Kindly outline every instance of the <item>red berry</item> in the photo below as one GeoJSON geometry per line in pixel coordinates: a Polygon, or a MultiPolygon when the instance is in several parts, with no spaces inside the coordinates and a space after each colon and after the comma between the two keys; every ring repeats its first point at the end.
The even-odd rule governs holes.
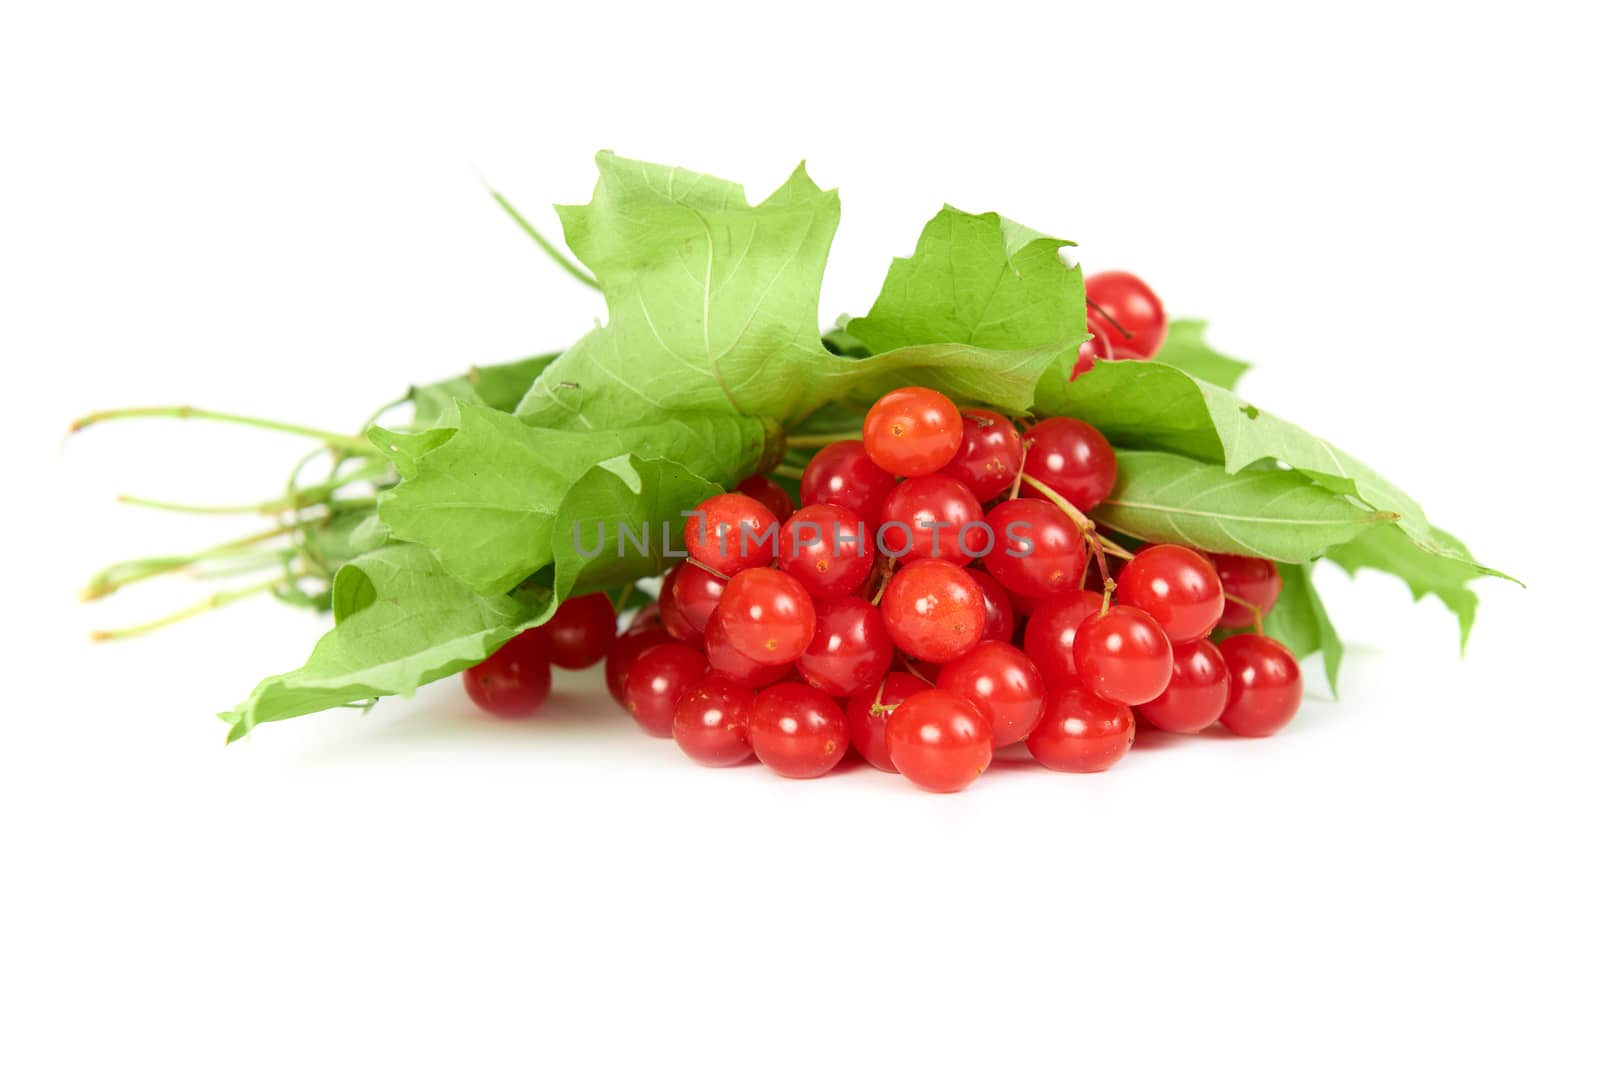
{"type": "Polygon", "coordinates": [[[846,710],[852,745],[861,756],[876,768],[888,772],[897,772],[889,756],[886,732],[888,723],[898,705],[912,694],[931,689],[928,684],[915,676],[904,672],[889,672],[879,685],[862,691],[849,699],[846,710]]]}
{"type": "MultiPolygon", "coordinates": [[[[1282,579],[1274,562],[1266,559],[1224,554],[1211,554],[1211,560],[1225,593],[1255,606],[1263,617],[1273,608],[1281,592],[1282,579]]],[[[1220,621],[1220,627],[1231,630],[1255,626],[1256,617],[1246,605],[1227,600],[1220,621]]]]}
{"type": "MultiPolygon", "coordinates": [[[[1052,417],[1041,421],[1029,429],[1024,436],[1027,446],[1023,472],[1048,487],[1082,511],[1092,510],[1109,496],[1116,483],[1117,470],[1115,454],[1106,438],[1096,429],[1085,422],[1067,417],[1052,417]]],[[[1029,497],[1044,497],[1039,490],[1024,483],[1022,493],[1029,497]]]]}
{"type": "Polygon", "coordinates": [[[817,620],[814,638],[796,665],[802,678],[831,696],[844,697],[875,687],[893,663],[894,651],[878,608],[859,598],[849,597],[824,602],[817,606],[817,620]]]}
{"type": "Polygon", "coordinates": [[[876,559],[872,533],[860,517],[842,505],[806,505],[784,523],[779,538],[779,566],[798,580],[810,593],[819,598],[844,596],[857,590],[869,577],[876,559]]]}
{"type": "Polygon", "coordinates": [[[981,641],[996,640],[1010,642],[1014,636],[1016,613],[1011,596],[990,573],[968,568],[968,575],[977,583],[983,596],[985,608],[985,621],[981,641]]]}
{"type": "Polygon", "coordinates": [[[963,483],[943,473],[909,478],[898,484],[885,501],[878,537],[886,555],[903,560],[938,558],[963,567],[977,554],[987,550],[990,539],[978,497],[963,483]]]}
{"type": "Polygon", "coordinates": [[[712,670],[738,683],[758,690],[788,678],[792,672],[792,664],[768,665],[750,659],[732,646],[720,617],[715,613],[709,619],[704,637],[705,654],[712,670]]]}
{"type": "Polygon", "coordinates": [[[959,411],[947,397],[931,389],[913,386],[892,390],[872,405],[863,422],[862,443],[872,461],[884,470],[903,478],[934,473],[955,458],[962,444],[963,430],[959,411]]]}
{"type": "Polygon", "coordinates": [[[1090,339],[1081,344],[1070,380],[1074,380],[1092,368],[1097,361],[1114,359],[1111,336],[1111,328],[1090,311],[1089,319],[1090,339]]]}
{"type": "Polygon", "coordinates": [[[870,530],[875,530],[880,520],[883,503],[896,484],[895,477],[873,463],[861,442],[850,441],[831,444],[818,451],[804,470],[800,483],[801,505],[806,506],[818,504],[833,504],[849,509],[867,523],[870,530]]]}
{"type": "Polygon", "coordinates": [[[884,622],[895,645],[910,657],[940,664],[954,660],[974,647],[981,638],[985,622],[984,597],[974,578],[964,570],[944,560],[917,560],[897,571],[889,582],[881,602],[884,622]]]}
{"type": "Polygon", "coordinates": [[[678,571],[691,565],[685,564],[669,573],[663,580],[657,602],[660,623],[674,640],[697,646],[703,642],[702,629],[696,626],[690,617],[676,602],[676,580],[678,571]]]}
{"type": "Polygon", "coordinates": [[[551,687],[551,672],[547,649],[540,635],[532,630],[519,633],[483,661],[463,672],[463,683],[469,698],[481,709],[500,718],[522,718],[533,715],[548,697],[551,687]]]}
{"type": "Polygon", "coordinates": [[[1131,747],[1135,729],[1134,717],[1128,705],[1101,699],[1077,684],[1051,690],[1046,699],[1040,722],[1027,739],[1028,749],[1039,762],[1052,770],[1068,772],[1101,772],[1115,764],[1131,747]]]}
{"type": "Polygon", "coordinates": [[[1207,636],[1217,625],[1222,616],[1225,602],[1222,585],[1211,563],[1197,552],[1178,545],[1158,544],[1140,549],[1116,575],[1116,597],[1118,602],[1147,612],[1165,630],[1172,644],[1188,643],[1207,636]]]}
{"type": "Polygon", "coordinates": [[[626,697],[625,686],[627,673],[637,659],[645,650],[673,640],[667,631],[658,624],[637,630],[631,629],[614,641],[606,657],[605,669],[605,680],[607,688],[614,700],[621,706],[626,707],[626,697]]]}
{"type": "Polygon", "coordinates": [[[1023,648],[1026,654],[1040,670],[1049,687],[1053,688],[1077,682],[1077,670],[1073,655],[1073,647],[1080,625],[1100,611],[1103,601],[1102,595],[1083,590],[1073,590],[1050,597],[1041,602],[1029,617],[1024,632],[1023,648]]]}
{"type": "Polygon", "coordinates": [[[612,602],[605,594],[597,593],[565,600],[549,620],[537,629],[552,665],[566,669],[577,670],[589,667],[603,659],[616,635],[616,613],[612,602]]]}
{"type": "Polygon", "coordinates": [[[761,503],[773,514],[777,521],[781,523],[789,518],[795,510],[795,506],[787,491],[779,484],[762,475],[752,475],[737,486],[735,492],[745,495],[761,503]]]}
{"type": "Polygon", "coordinates": [[[641,727],[651,734],[660,737],[669,737],[672,732],[673,717],[678,700],[707,673],[707,660],[699,650],[685,644],[672,642],[655,646],[641,653],[628,671],[625,686],[626,707],[641,727]]]}
{"type": "Polygon", "coordinates": [[[1083,536],[1075,525],[1058,507],[1042,500],[1020,498],[1001,502],[989,511],[986,522],[994,534],[995,546],[984,558],[986,569],[1009,591],[1027,598],[1040,598],[1080,588],[1087,561],[1083,536]]]}
{"type": "Polygon", "coordinates": [[[731,766],[747,759],[752,751],[748,736],[748,721],[756,699],[755,691],[713,671],[704,676],[679,699],[675,708],[672,724],[672,735],[683,752],[699,763],[715,767],[731,766]]]}
{"type": "Polygon", "coordinates": [[[1081,623],[1074,641],[1073,656],[1080,682],[1092,693],[1106,700],[1129,705],[1150,702],[1163,692],[1171,679],[1173,656],[1170,640],[1152,617],[1136,608],[1116,604],[1103,615],[1092,616],[1081,623]]]}
{"type": "Polygon", "coordinates": [[[960,447],[955,457],[937,473],[962,481],[979,501],[987,501],[1010,489],[1021,467],[1023,454],[1022,437],[1010,420],[1000,414],[982,409],[969,409],[961,412],[963,435],[960,447]]]}
{"type": "Polygon", "coordinates": [[[848,750],[849,734],[845,714],[833,700],[816,689],[801,683],[781,683],[759,692],[750,718],[748,735],[756,756],[765,765],[780,775],[793,778],[812,778],[824,774],[838,764],[848,750]]]}
{"type": "Polygon", "coordinates": [[[997,749],[1024,739],[1037,723],[1042,711],[1045,688],[1044,678],[1032,661],[1020,650],[1006,642],[986,640],[968,653],[943,667],[937,679],[939,689],[965,698],[987,718],[993,730],[993,745],[997,749]]]}
{"type": "Polygon", "coordinates": [[[1218,647],[1205,638],[1174,647],[1172,677],[1165,691],[1153,701],[1139,705],[1137,711],[1144,720],[1156,729],[1179,733],[1196,733],[1217,722],[1228,700],[1230,685],[1227,665],[1218,647]]]}
{"type": "Polygon", "coordinates": [[[1091,310],[1110,322],[1112,329],[1112,343],[1116,348],[1128,350],[1141,358],[1151,357],[1158,351],[1167,334],[1167,318],[1160,300],[1144,281],[1135,275],[1122,271],[1109,271],[1090,275],[1085,281],[1085,291],[1091,310]]]}
{"type": "Polygon", "coordinates": [[[771,511],[757,500],[740,493],[717,495],[703,502],[685,522],[684,535],[686,548],[690,556],[716,571],[729,575],[748,568],[764,566],[772,561],[775,551],[779,523],[771,511]]]}
{"type": "Polygon", "coordinates": [[[985,715],[964,698],[936,688],[912,694],[900,703],[889,720],[886,733],[889,755],[896,769],[921,788],[935,792],[957,792],[967,787],[990,765],[993,749],[993,732],[985,715]]]}
{"type": "Polygon", "coordinates": [[[727,581],[695,563],[685,562],[670,572],[664,582],[664,591],[669,585],[671,589],[670,601],[664,594],[663,600],[670,604],[674,617],[679,618],[698,635],[702,635],[709,619],[719,603],[727,585],[727,581]]]}
{"type": "Polygon", "coordinates": [[[762,664],[788,664],[799,658],[813,638],[816,619],[813,601],[802,585],[792,576],[782,571],[769,569],[739,571],[730,581],[717,610],[731,645],[748,658],[762,664]]]}
{"type": "Polygon", "coordinates": [[[1286,725],[1297,712],[1303,695],[1303,682],[1298,665],[1292,653],[1276,640],[1256,634],[1237,634],[1226,639],[1218,646],[1229,672],[1229,697],[1220,718],[1222,725],[1234,734],[1251,737],[1263,737],[1274,733],[1286,725]]]}

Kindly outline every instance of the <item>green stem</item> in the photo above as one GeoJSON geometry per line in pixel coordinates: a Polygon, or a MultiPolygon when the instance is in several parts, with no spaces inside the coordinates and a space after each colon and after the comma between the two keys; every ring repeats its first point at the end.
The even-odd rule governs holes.
{"type": "Polygon", "coordinates": [[[1034,477],[1026,474],[1021,474],[1019,480],[1037,491],[1066,514],[1087,538],[1094,533],[1094,524],[1084,513],[1058,493],[1034,477]]]}
{"type": "Polygon", "coordinates": [[[193,564],[240,555],[245,550],[302,528],[322,523],[325,519],[317,518],[292,525],[276,527],[185,555],[141,558],[124,561],[111,565],[92,577],[80,594],[81,601],[91,601],[103,598],[133,583],[181,570],[193,564]]]}
{"type": "Polygon", "coordinates": [[[780,464],[768,473],[778,476],[798,480],[802,478],[804,474],[804,469],[799,467],[786,464],[780,464]]]}
{"type": "Polygon", "coordinates": [[[146,418],[202,419],[246,426],[317,439],[332,447],[349,452],[372,456],[380,456],[376,447],[362,438],[289,423],[186,406],[162,406],[105,410],[93,413],[74,422],[69,429],[69,434],[78,432],[98,423],[119,419],[146,418]]]}
{"type": "Polygon", "coordinates": [[[486,186],[489,192],[496,202],[541,249],[565,271],[584,284],[598,290],[602,289],[597,280],[577,264],[568,259],[557,246],[536,229],[500,192],[486,186]]]}
{"type": "Polygon", "coordinates": [[[273,589],[281,585],[286,579],[281,575],[263,582],[245,587],[217,592],[198,602],[171,614],[140,624],[124,628],[91,632],[90,637],[93,641],[111,641],[142,635],[194,617],[229,604],[273,589]]]}
{"type": "Polygon", "coordinates": [[[801,435],[795,435],[787,437],[787,443],[790,447],[799,448],[816,448],[840,442],[859,441],[861,436],[859,431],[852,431],[827,434],[801,435]]]}

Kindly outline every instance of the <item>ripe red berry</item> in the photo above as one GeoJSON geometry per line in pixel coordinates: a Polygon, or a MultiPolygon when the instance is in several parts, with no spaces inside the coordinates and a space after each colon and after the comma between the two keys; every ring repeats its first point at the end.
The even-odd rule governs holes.
{"type": "Polygon", "coordinates": [[[913,386],[892,390],[872,405],[863,422],[862,443],[868,455],[876,465],[894,475],[909,477],[935,473],[955,457],[961,447],[963,430],[959,411],[947,397],[931,389],[913,386]]]}
{"type": "Polygon", "coordinates": [[[538,632],[529,630],[516,635],[483,661],[462,673],[464,688],[475,705],[486,712],[501,718],[522,718],[533,715],[548,697],[552,685],[548,650],[538,632]]]}
{"type": "Polygon", "coordinates": [[[1079,678],[1084,687],[1097,696],[1121,704],[1142,704],[1153,700],[1163,692],[1171,679],[1173,656],[1170,640],[1152,617],[1138,609],[1116,604],[1103,615],[1092,616],[1081,623],[1074,641],[1073,656],[1079,678]]]}
{"type": "Polygon", "coordinates": [[[1100,611],[1103,601],[1102,595],[1083,590],[1073,590],[1050,597],[1041,602],[1029,617],[1024,632],[1023,648],[1026,654],[1040,670],[1050,689],[1077,682],[1077,670],[1073,655],[1073,648],[1079,626],[1100,611]]]}
{"type": "Polygon", "coordinates": [[[625,688],[627,672],[636,660],[645,650],[672,640],[666,629],[658,623],[637,630],[631,629],[614,641],[606,657],[605,670],[605,680],[608,691],[618,704],[626,709],[626,695],[625,688]]]}
{"type": "Polygon", "coordinates": [[[1144,547],[1117,573],[1116,594],[1118,602],[1147,612],[1165,630],[1172,644],[1188,643],[1207,636],[1217,625],[1222,616],[1225,603],[1222,584],[1210,562],[1193,550],[1178,545],[1158,544],[1144,547]]]}
{"type": "Polygon", "coordinates": [[[784,523],[779,538],[779,566],[798,580],[815,598],[844,597],[857,590],[869,577],[877,557],[872,533],[861,518],[849,509],[836,505],[806,505],[784,523]]]}
{"type": "Polygon", "coordinates": [[[1101,320],[1096,321],[1097,317],[1091,312],[1089,326],[1091,338],[1081,344],[1070,380],[1074,380],[1094,367],[1095,362],[1114,359],[1114,353],[1110,336],[1111,328],[1101,320]]]}
{"type": "Polygon", "coordinates": [[[1145,282],[1134,274],[1122,271],[1109,271],[1090,275],[1085,281],[1086,297],[1092,311],[1110,322],[1114,347],[1132,352],[1142,358],[1151,357],[1158,351],[1167,334],[1167,317],[1160,300],[1145,282]]]}
{"type": "Polygon", "coordinates": [[[939,689],[967,699],[988,719],[993,731],[993,745],[997,749],[1024,739],[1037,723],[1042,712],[1046,683],[1038,668],[1021,650],[1005,642],[986,640],[968,653],[943,667],[937,679],[939,689]]]}
{"type": "Polygon", "coordinates": [[[888,671],[893,661],[894,651],[878,608],[859,598],[847,597],[818,604],[815,636],[796,665],[802,678],[831,696],[846,697],[874,687],[888,671]]]}
{"type": "Polygon", "coordinates": [[[935,792],[955,792],[964,789],[988,768],[993,753],[993,732],[985,715],[964,698],[937,688],[916,692],[902,701],[889,720],[886,732],[889,755],[896,769],[921,788],[935,792]]]}
{"type": "Polygon", "coordinates": [[[802,683],[780,683],[759,692],[749,720],[748,735],[756,756],[765,765],[780,775],[793,778],[812,778],[824,774],[838,764],[848,749],[849,734],[845,714],[833,700],[816,689],[802,683]]]}
{"type": "Polygon", "coordinates": [[[684,530],[685,546],[690,556],[716,571],[730,575],[748,568],[766,566],[774,557],[779,524],[772,512],[757,500],[740,493],[716,495],[703,502],[686,520],[684,530]]]}
{"type": "Polygon", "coordinates": [[[1275,733],[1288,723],[1297,712],[1303,695],[1303,682],[1297,662],[1289,650],[1274,639],[1254,634],[1237,634],[1226,639],[1218,646],[1229,671],[1229,697],[1220,718],[1222,725],[1234,734],[1251,737],[1262,737],[1275,733]]]}
{"type": "Polygon", "coordinates": [[[704,649],[711,669],[742,685],[758,690],[784,680],[792,674],[792,665],[787,663],[773,665],[760,663],[744,655],[732,645],[719,615],[713,613],[707,624],[704,640],[704,649]]]}
{"type": "MultiPolygon", "coordinates": [[[[1266,559],[1224,554],[1211,554],[1211,560],[1221,583],[1224,593],[1255,606],[1263,617],[1273,608],[1281,592],[1282,579],[1274,562],[1266,559]]],[[[1220,622],[1221,627],[1229,630],[1253,627],[1257,618],[1247,605],[1228,600],[1225,604],[1220,622]]]]}
{"type": "Polygon", "coordinates": [[[884,623],[895,646],[912,658],[942,664],[955,659],[972,649],[981,638],[985,622],[984,598],[975,580],[964,570],[944,560],[918,560],[899,569],[890,580],[881,602],[884,623]]]}
{"type": "Polygon", "coordinates": [[[954,458],[937,473],[962,481],[980,502],[992,499],[1011,487],[1021,467],[1023,452],[1022,437],[1009,419],[997,413],[983,409],[968,409],[961,413],[963,435],[960,447],[954,458]]]}
{"type": "Polygon", "coordinates": [[[795,512],[795,506],[787,491],[779,484],[762,475],[752,475],[737,486],[735,492],[745,495],[761,503],[771,512],[780,524],[795,512]]]}
{"type": "Polygon", "coordinates": [[[1043,500],[1021,498],[1001,502],[988,512],[987,522],[994,535],[995,545],[984,558],[984,566],[1009,592],[1036,599],[1079,588],[1082,581],[1087,560],[1083,536],[1069,518],[1056,506],[1043,500]]]}
{"type": "Polygon", "coordinates": [[[727,581],[694,563],[685,562],[669,573],[663,584],[663,590],[670,586],[672,596],[663,598],[670,606],[675,619],[680,619],[698,635],[703,634],[708,621],[719,603],[727,585],[727,581]]]}
{"type": "Polygon", "coordinates": [[[1028,749],[1042,765],[1056,771],[1085,773],[1105,771],[1123,757],[1131,746],[1135,729],[1134,717],[1128,705],[1102,699],[1076,684],[1051,690],[1046,699],[1040,722],[1027,739],[1028,749]]]}
{"type": "Polygon", "coordinates": [[[651,734],[660,737],[669,737],[672,732],[673,717],[678,700],[707,673],[707,660],[699,650],[685,644],[673,642],[655,646],[641,653],[628,671],[625,686],[626,707],[641,727],[651,734]]]}
{"type": "Polygon", "coordinates": [[[903,560],[938,558],[963,567],[977,554],[988,549],[989,534],[983,525],[984,513],[978,499],[964,483],[944,473],[909,478],[898,484],[885,501],[878,537],[886,555],[903,560]]]}
{"type": "Polygon", "coordinates": [[[832,504],[849,509],[866,522],[870,530],[875,531],[880,521],[883,503],[896,484],[895,477],[873,463],[861,442],[850,441],[831,444],[818,451],[804,470],[800,483],[801,505],[832,504]]]}
{"type": "Polygon", "coordinates": [[[549,661],[555,666],[570,670],[578,670],[589,667],[603,659],[616,635],[616,611],[606,594],[596,593],[573,598],[562,602],[550,619],[535,631],[545,646],[549,661]]]}
{"type": "Polygon", "coordinates": [[[731,645],[746,657],[763,664],[787,664],[797,660],[809,644],[814,634],[816,617],[812,598],[794,577],[782,571],[762,568],[741,571],[732,577],[716,610],[731,645]]]}
{"type": "MultiPolygon", "coordinates": [[[[1115,454],[1106,438],[1096,429],[1083,421],[1067,417],[1051,417],[1036,424],[1023,435],[1027,446],[1023,473],[1047,486],[1079,509],[1086,512],[1096,507],[1111,494],[1116,482],[1117,472],[1115,454]]],[[[1024,483],[1022,494],[1029,497],[1044,497],[1039,490],[1024,483]]]]}
{"type": "Polygon", "coordinates": [[[751,755],[752,750],[748,737],[748,721],[756,699],[756,691],[712,671],[704,676],[681,696],[675,708],[672,724],[672,735],[682,751],[696,761],[707,766],[726,767],[742,762],[751,755]]]}
{"type": "Polygon", "coordinates": [[[679,570],[692,565],[685,564],[669,573],[663,580],[656,604],[661,624],[674,640],[696,646],[702,645],[703,640],[701,628],[696,626],[688,614],[676,602],[676,581],[679,570]]]}
{"type": "Polygon", "coordinates": [[[886,730],[893,713],[900,703],[913,694],[932,688],[926,682],[906,672],[890,672],[878,685],[864,690],[849,699],[846,710],[852,747],[869,763],[880,770],[893,773],[897,771],[889,757],[886,730]]]}
{"type": "Polygon", "coordinates": [[[985,620],[981,641],[995,640],[1009,642],[1014,638],[1016,611],[1011,597],[1002,585],[989,573],[970,567],[967,573],[978,585],[983,596],[985,609],[985,620]]]}
{"type": "Polygon", "coordinates": [[[1230,686],[1227,665],[1218,647],[1205,638],[1174,647],[1172,677],[1165,691],[1153,701],[1138,705],[1137,712],[1147,723],[1159,730],[1181,733],[1196,733],[1217,722],[1228,700],[1230,686]]]}

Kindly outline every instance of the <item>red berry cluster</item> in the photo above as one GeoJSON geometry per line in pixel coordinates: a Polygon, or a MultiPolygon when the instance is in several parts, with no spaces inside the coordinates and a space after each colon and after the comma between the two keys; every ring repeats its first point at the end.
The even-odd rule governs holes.
{"type": "MultiPolygon", "coordinates": [[[[1203,554],[1178,545],[1154,544],[1132,550],[1102,537],[1086,514],[1108,497],[1116,482],[1116,456],[1103,434],[1077,419],[1047,417],[1022,431],[998,412],[959,409],[937,391],[908,386],[883,396],[865,416],[861,438],[823,446],[803,471],[798,510],[780,485],[759,475],[703,503],[685,525],[686,561],[665,575],[658,601],[615,638],[615,616],[605,596],[580,597],[467,673],[466,686],[476,703],[500,715],[529,714],[549,693],[551,664],[576,669],[606,658],[606,683],[614,698],[651,734],[669,737],[700,763],[723,767],[754,757],[781,775],[810,779],[832,770],[853,747],[867,762],[933,791],[961,791],[988,767],[995,749],[1020,742],[1048,769],[1102,772],[1129,751],[1137,719],[1156,729],[1193,733],[1217,723],[1237,734],[1262,737],[1283,727],[1297,711],[1303,684],[1290,651],[1260,633],[1260,620],[1276,601],[1282,581],[1270,560],[1203,554]],[[1240,631],[1213,643],[1217,629],[1240,631]]],[[[1132,275],[1108,274],[1090,278],[1091,318],[1139,359],[1153,354],[1166,330],[1159,301],[1132,275]]]]}

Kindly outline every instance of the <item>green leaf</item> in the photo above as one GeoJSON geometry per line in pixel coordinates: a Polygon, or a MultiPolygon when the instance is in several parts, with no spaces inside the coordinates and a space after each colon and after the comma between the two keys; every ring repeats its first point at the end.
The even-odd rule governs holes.
{"type": "Polygon", "coordinates": [[[1343,654],[1343,645],[1311,580],[1314,564],[1279,564],[1278,568],[1283,584],[1277,603],[1263,618],[1264,633],[1281,642],[1301,661],[1317,651],[1322,653],[1324,670],[1332,692],[1338,696],[1337,680],[1343,654]]]}
{"type": "MultiPolygon", "coordinates": [[[[379,516],[397,539],[425,545],[435,553],[448,572],[481,594],[502,593],[555,559],[553,545],[571,540],[572,532],[557,521],[569,493],[596,467],[610,463],[612,475],[628,478],[630,455],[645,459],[672,459],[702,487],[729,486],[756,470],[763,460],[768,429],[761,420],[727,415],[687,415],[674,422],[595,432],[560,430],[530,426],[509,415],[463,403],[458,412],[459,427],[446,442],[413,458],[413,473],[379,499],[379,516]]],[[[645,500],[632,509],[632,516],[653,521],[678,520],[676,505],[667,513],[644,511],[645,500]]],[[[629,488],[642,493],[642,484],[634,480],[629,488]]]]}
{"type": "Polygon", "coordinates": [[[453,674],[482,660],[512,636],[547,617],[554,603],[547,595],[521,600],[505,596],[479,597],[446,573],[434,556],[421,546],[388,545],[342,567],[336,576],[332,601],[337,625],[320,640],[303,668],[264,680],[246,701],[220,717],[231,726],[228,741],[238,740],[259,723],[295,717],[331,707],[368,704],[382,696],[412,694],[421,684],[453,674]]]}
{"type": "Polygon", "coordinates": [[[1219,466],[1165,453],[1118,450],[1118,481],[1109,498],[1092,513],[1095,521],[1148,542],[1174,542],[1205,550],[1294,562],[1306,562],[1392,518],[1363,507],[1294,471],[1256,470],[1231,473],[1219,466]]]}
{"type": "Polygon", "coordinates": [[[545,354],[494,365],[475,366],[465,374],[428,385],[412,387],[406,398],[412,403],[412,429],[419,430],[436,427],[454,426],[458,403],[463,402],[482,405],[498,411],[512,412],[536,379],[558,354],[545,354]]]}
{"type": "MultiPolygon", "coordinates": [[[[1328,557],[1353,576],[1363,569],[1373,569],[1393,574],[1405,581],[1417,602],[1430,594],[1437,597],[1457,617],[1461,649],[1464,653],[1477,610],[1478,598],[1468,587],[1469,582],[1483,576],[1479,568],[1454,557],[1427,553],[1396,530],[1375,529],[1352,541],[1329,552],[1328,557]]],[[[1436,541],[1453,546],[1463,555],[1466,551],[1454,537],[1436,527],[1432,533],[1436,541]]]]}
{"type": "Polygon", "coordinates": [[[1170,324],[1167,338],[1154,357],[1156,361],[1177,367],[1194,377],[1231,390],[1235,387],[1239,379],[1249,368],[1249,364],[1222,354],[1211,348],[1204,340],[1206,322],[1198,320],[1177,320],[1170,324]]]}

